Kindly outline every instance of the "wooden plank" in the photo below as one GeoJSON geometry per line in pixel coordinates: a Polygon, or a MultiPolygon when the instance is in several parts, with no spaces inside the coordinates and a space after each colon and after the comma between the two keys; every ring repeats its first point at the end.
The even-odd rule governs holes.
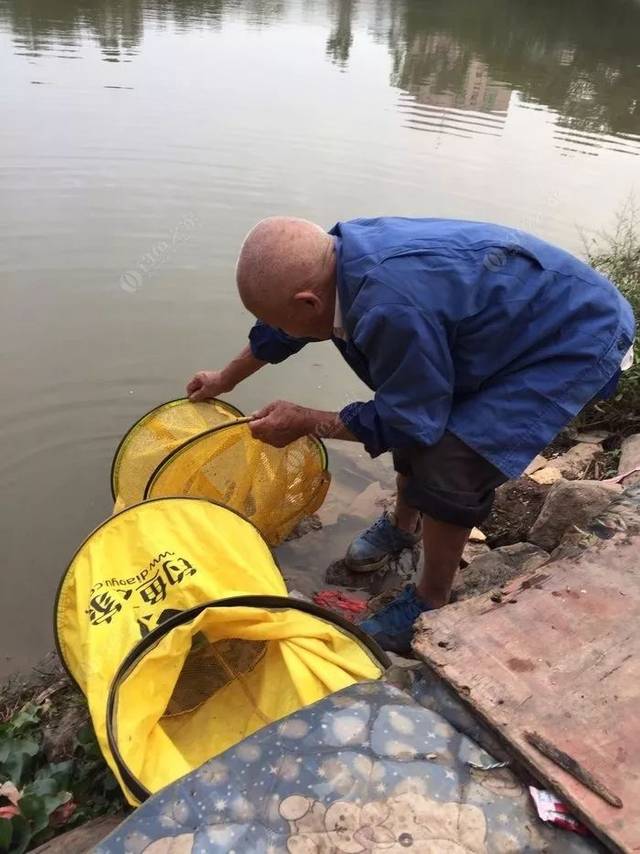
{"type": "Polygon", "coordinates": [[[56,837],[33,850],[31,854],[88,854],[122,822],[125,816],[121,815],[111,815],[92,819],[82,825],[56,837]]]}
{"type": "Polygon", "coordinates": [[[500,603],[493,603],[488,595],[467,600],[421,617],[414,643],[415,653],[447,682],[495,730],[535,777],[558,792],[574,811],[612,851],[640,852],[640,539],[619,538],[588,550],[577,560],[560,561],[537,571],[533,576],[512,582],[500,603]],[[526,731],[535,732],[576,761],[623,801],[623,808],[615,808],[540,753],[525,737],[526,731]]]}

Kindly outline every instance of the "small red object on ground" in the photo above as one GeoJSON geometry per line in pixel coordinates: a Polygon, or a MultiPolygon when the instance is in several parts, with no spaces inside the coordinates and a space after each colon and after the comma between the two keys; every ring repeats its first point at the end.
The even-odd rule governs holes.
{"type": "Polygon", "coordinates": [[[366,602],[355,597],[348,596],[338,590],[327,590],[320,591],[313,596],[313,602],[321,606],[334,611],[340,613],[350,621],[354,621],[355,617],[366,610],[366,602]]]}

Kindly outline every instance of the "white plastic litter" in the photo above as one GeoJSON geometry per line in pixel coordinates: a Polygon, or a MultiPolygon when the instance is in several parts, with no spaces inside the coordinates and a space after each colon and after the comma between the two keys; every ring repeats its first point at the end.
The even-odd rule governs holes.
{"type": "Polygon", "coordinates": [[[547,790],[541,790],[529,785],[529,790],[535,804],[539,818],[543,821],[551,823],[568,830],[584,835],[589,835],[590,831],[580,822],[572,816],[567,805],[563,802],[554,794],[547,790]]]}

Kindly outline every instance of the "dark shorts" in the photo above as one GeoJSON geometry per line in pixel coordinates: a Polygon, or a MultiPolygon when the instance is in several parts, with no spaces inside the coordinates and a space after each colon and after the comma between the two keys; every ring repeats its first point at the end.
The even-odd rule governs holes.
{"type": "Polygon", "coordinates": [[[508,480],[507,476],[450,432],[445,432],[439,442],[432,446],[414,446],[392,451],[395,470],[409,479],[402,495],[407,504],[436,520],[470,528],[480,524],[488,515],[493,504],[496,488],[508,480]]]}

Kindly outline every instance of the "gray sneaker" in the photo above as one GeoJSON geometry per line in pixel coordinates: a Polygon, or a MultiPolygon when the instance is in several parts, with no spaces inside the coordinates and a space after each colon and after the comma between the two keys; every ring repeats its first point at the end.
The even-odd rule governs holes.
{"type": "Polygon", "coordinates": [[[420,523],[415,533],[411,534],[396,527],[395,514],[386,512],[368,528],[352,541],[349,547],[344,561],[350,570],[357,572],[372,572],[382,567],[390,558],[399,554],[405,549],[411,548],[421,540],[422,534],[422,527],[420,523]]]}

